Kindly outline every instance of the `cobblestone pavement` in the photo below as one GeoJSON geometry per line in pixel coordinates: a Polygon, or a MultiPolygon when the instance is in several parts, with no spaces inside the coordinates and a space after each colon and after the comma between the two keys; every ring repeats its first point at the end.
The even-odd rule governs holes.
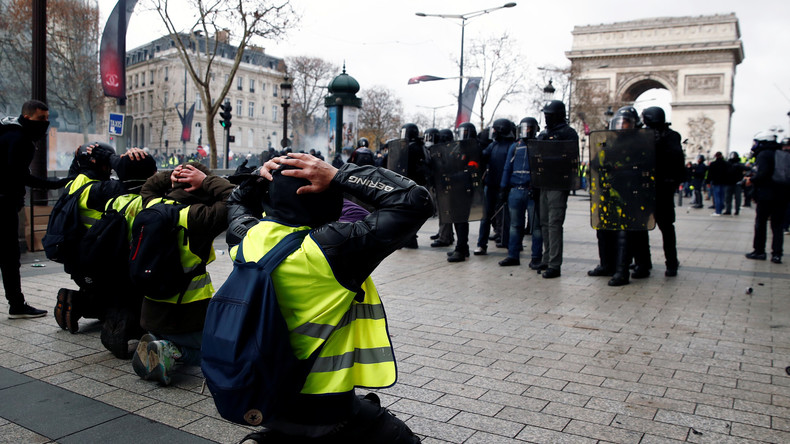
{"type": "MultiPolygon", "coordinates": [[[[751,249],[754,208],[744,208],[740,216],[711,218],[709,209],[677,208],[680,268],[677,278],[665,278],[660,231],[650,233],[654,267],[652,276],[623,287],[607,287],[605,279],[585,275],[598,262],[595,235],[589,224],[589,201],[581,195],[570,197],[565,230],[565,255],[561,278],[545,280],[527,267],[498,267],[506,252],[491,245],[487,256],[473,256],[463,263],[451,264],[444,259],[449,248],[429,248],[429,236],[437,231],[437,219],[429,220],[419,233],[419,250],[400,250],[384,261],[373,276],[386,307],[399,370],[399,381],[394,387],[378,391],[384,403],[428,443],[549,443],[557,442],[670,443],[675,442],[730,443],[790,443],[790,305],[790,266],[743,258],[751,249]]],[[[35,253],[23,256],[23,286],[29,303],[51,309],[48,318],[0,321],[0,442],[98,442],[111,436],[110,442],[238,442],[250,429],[220,419],[207,392],[202,393],[199,368],[182,368],[166,389],[136,378],[129,361],[116,360],[100,345],[98,322],[82,321],[80,333],[73,335],[58,328],[51,314],[58,287],[74,287],[60,266],[35,253]],[[46,267],[33,267],[35,259],[46,267]]],[[[209,267],[217,289],[232,269],[226,253],[209,267]]],[[[476,241],[477,223],[472,223],[471,245],[476,241]]]]}

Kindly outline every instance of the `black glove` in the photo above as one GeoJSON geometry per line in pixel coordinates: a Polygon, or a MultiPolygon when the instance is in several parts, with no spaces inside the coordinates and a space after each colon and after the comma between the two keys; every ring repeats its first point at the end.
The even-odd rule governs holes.
{"type": "Polygon", "coordinates": [[[110,165],[112,158],[115,154],[114,150],[108,146],[104,146],[104,144],[101,144],[92,148],[91,155],[96,161],[98,164],[105,165],[110,165]]]}
{"type": "Polygon", "coordinates": [[[245,159],[236,169],[234,173],[234,175],[240,175],[249,174],[253,172],[256,168],[257,167],[247,167],[248,159],[245,159]]]}
{"type": "Polygon", "coordinates": [[[509,192],[509,188],[505,187],[500,189],[497,195],[497,207],[501,206],[507,202],[509,192]]]}
{"type": "Polygon", "coordinates": [[[259,171],[260,167],[246,167],[248,161],[246,158],[243,163],[238,166],[234,172],[234,174],[228,177],[229,181],[234,184],[239,185],[249,180],[256,182],[260,178],[259,171]]]}

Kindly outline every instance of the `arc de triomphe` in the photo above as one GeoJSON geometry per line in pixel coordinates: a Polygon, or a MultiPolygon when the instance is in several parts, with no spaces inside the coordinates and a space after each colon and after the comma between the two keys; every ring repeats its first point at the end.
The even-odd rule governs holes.
{"type": "Polygon", "coordinates": [[[668,90],[671,94],[672,127],[688,140],[684,146],[688,159],[702,153],[708,157],[717,151],[728,153],[735,68],[745,58],[736,14],[708,16],[651,18],[625,22],[574,27],[572,49],[565,54],[571,62],[571,71],[574,75],[574,102],[581,104],[585,102],[584,94],[600,96],[597,101],[605,111],[606,104],[616,110],[621,106],[630,105],[645,91],[656,88],[668,90]]]}

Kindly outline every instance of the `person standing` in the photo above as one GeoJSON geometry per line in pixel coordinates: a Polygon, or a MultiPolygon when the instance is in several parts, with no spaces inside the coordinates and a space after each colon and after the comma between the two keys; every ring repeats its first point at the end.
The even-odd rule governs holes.
{"type": "Polygon", "coordinates": [[[508,189],[509,228],[508,251],[507,257],[499,262],[499,266],[507,266],[520,265],[520,255],[526,220],[525,216],[528,212],[532,227],[530,268],[533,268],[540,264],[542,257],[542,238],[540,224],[536,215],[530,171],[529,158],[527,147],[527,140],[536,138],[539,128],[537,120],[531,117],[526,117],[519,123],[519,140],[509,149],[501,184],[501,189],[508,189]]]}
{"type": "Polygon", "coordinates": [[[729,181],[731,176],[730,165],[723,157],[722,152],[716,152],[714,156],[714,161],[709,164],[708,171],[708,180],[711,185],[711,192],[715,211],[710,215],[717,217],[722,215],[725,206],[724,202],[725,192],[725,187],[729,181]]]}
{"type": "MultiPolygon", "coordinates": [[[[492,223],[499,212],[503,212],[507,216],[506,203],[506,191],[502,190],[500,186],[508,152],[514,144],[516,125],[510,120],[502,118],[495,120],[492,126],[493,137],[494,141],[487,146],[483,151],[482,157],[487,166],[484,182],[484,214],[480,224],[477,247],[474,251],[474,255],[486,255],[492,223]]],[[[508,236],[506,229],[496,230],[502,233],[498,245],[506,245],[508,236]]],[[[509,227],[507,217],[505,217],[502,227],[509,227]]]]}
{"type": "Polygon", "coordinates": [[[669,128],[670,124],[666,120],[664,110],[659,107],[649,107],[642,111],[642,120],[645,126],[656,131],[656,202],[655,217],[656,223],[662,235],[666,269],[665,276],[670,277],[676,276],[679,265],[676,244],[674,195],[680,184],[686,180],[687,172],[683,162],[685,158],[679,133],[669,128]]]}
{"type": "Polygon", "coordinates": [[[775,151],[781,147],[776,141],[776,136],[771,133],[765,132],[756,134],[752,150],[755,155],[757,168],[755,174],[746,180],[754,185],[754,197],[756,204],[756,210],[753,243],[753,251],[745,255],[747,259],[766,260],[767,223],[771,219],[772,243],[771,263],[780,264],[783,253],[783,223],[785,214],[790,198],[790,185],[778,183],[772,178],[776,167],[775,158],[775,151]]]}
{"type": "Polygon", "coordinates": [[[742,197],[744,176],[748,168],[741,163],[738,152],[733,151],[729,153],[730,174],[729,179],[725,188],[725,211],[721,214],[728,215],[733,214],[737,216],[740,212],[742,197]],[[733,211],[733,199],[735,203],[734,214],[733,211]]]}
{"type": "Polygon", "coordinates": [[[697,156],[697,163],[692,166],[690,177],[694,195],[692,208],[700,209],[704,207],[704,201],[702,192],[707,174],[708,167],[705,163],[705,156],[701,154],[697,156]]]}
{"type": "MultiPolygon", "coordinates": [[[[563,246],[563,227],[567,206],[569,190],[556,190],[543,187],[540,191],[540,220],[544,249],[540,268],[545,270],[542,274],[542,278],[555,278],[561,276],[561,270],[563,246]]],[[[543,111],[547,128],[538,135],[537,140],[574,141],[578,143],[579,138],[577,132],[569,126],[566,120],[566,109],[564,103],[558,100],[552,100],[543,107],[543,111]]]]}
{"type": "Polygon", "coordinates": [[[39,178],[32,175],[29,168],[36,150],[35,143],[45,138],[49,124],[49,111],[46,104],[37,100],[30,100],[23,104],[19,118],[7,117],[0,124],[0,164],[3,174],[0,174],[0,270],[2,274],[5,296],[9,304],[9,319],[45,317],[47,311],[30,306],[25,300],[21,285],[20,264],[21,253],[18,236],[19,228],[19,212],[24,206],[25,187],[29,186],[34,188],[55,189],[65,186],[69,179],[51,180],[39,178]]]}

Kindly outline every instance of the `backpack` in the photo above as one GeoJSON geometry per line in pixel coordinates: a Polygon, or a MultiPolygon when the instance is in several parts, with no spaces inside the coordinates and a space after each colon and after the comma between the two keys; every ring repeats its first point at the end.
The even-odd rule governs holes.
{"type": "Polygon", "coordinates": [[[771,179],[775,184],[784,185],[790,185],[790,153],[781,149],[775,150],[774,159],[775,160],[774,169],[771,179]]]}
{"type": "Polygon", "coordinates": [[[189,244],[186,229],[179,224],[180,210],[188,206],[181,204],[157,203],[140,211],[133,223],[128,267],[130,278],[133,284],[139,287],[144,295],[155,300],[165,300],[179,294],[178,302],[179,304],[192,277],[205,272],[205,264],[189,272],[185,271],[181,261],[181,249],[189,244]]]}
{"type": "Polygon", "coordinates": [[[239,424],[258,425],[271,419],[278,410],[301,389],[312,365],[321,349],[316,350],[306,361],[297,359],[290,345],[288,328],[279,307],[270,275],[282,261],[298,248],[309,230],[290,233],[256,263],[246,263],[242,256],[242,246],[239,247],[233,270],[228,278],[209,303],[203,331],[201,354],[201,369],[218,411],[223,418],[239,424]]]}
{"type": "Polygon", "coordinates": [[[129,280],[128,263],[130,245],[128,235],[128,223],[125,215],[127,207],[136,199],[140,199],[139,195],[125,204],[119,211],[112,207],[113,202],[118,198],[113,198],[108,204],[109,209],[104,212],[99,220],[85,233],[80,244],[79,263],[80,277],[84,284],[90,286],[98,282],[106,283],[123,284],[129,280]]]}
{"type": "Polygon", "coordinates": [[[84,190],[96,181],[92,181],[83,185],[73,193],[64,193],[55,204],[49,218],[46,233],[42,239],[42,244],[47,258],[56,262],[64,264],[66,273],[72,273],[77,266],[77,259],[80,242],[86,230],[81,218],[79,204],[80,198],[84,190]]]}

